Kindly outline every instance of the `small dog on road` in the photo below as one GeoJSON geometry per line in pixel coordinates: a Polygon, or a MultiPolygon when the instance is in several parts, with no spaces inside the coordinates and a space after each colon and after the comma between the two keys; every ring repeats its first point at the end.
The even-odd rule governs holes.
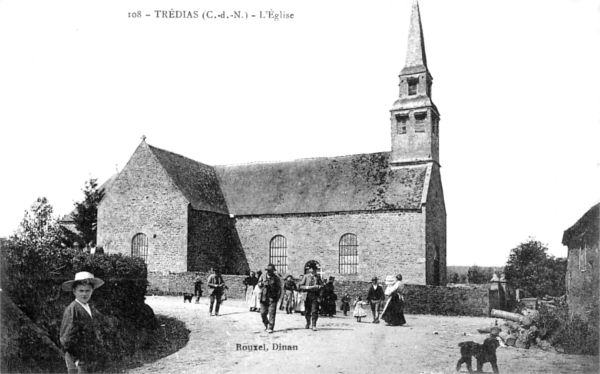
{"type": "Polygon", "coordinates": [[[486,338],[483,344],[481,344],[471,341],[459,343],[460,351],[462,357],[457,361],[456,372],[460,371],[462,363],[466,363],[467,368],[469,372],[472,372],[472,368],[471,363],[472,357],[475,357],[477,361],[477,372],[482,372],[483,364],[487,362],[491,363],[494,373],[498,374],[499,370],[497,364],[496,350],[499,346],[499,342],[497,338],[486,338]]]}
{"type": "Polygon", "coordinates": [[[184,293],[183,296],[184,300],[184,304],[187,300],[190,304],[192,301],[192,299],[194,295],[190,293],[184,293]]]}

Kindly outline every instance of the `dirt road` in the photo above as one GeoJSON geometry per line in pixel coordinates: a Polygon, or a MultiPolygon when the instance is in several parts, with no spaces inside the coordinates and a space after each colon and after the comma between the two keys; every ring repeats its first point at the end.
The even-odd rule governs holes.
{"type": "MultiPolygon", "coordinates": [[[[144,373],[151,372],[181,374],[188,373],[382,373],[453,373],[459,356],[458,342],[472,340],[481,343],[486,336],[477,333],[476,328],[490,325],[495,320],[490,318],[458,317],[446,317],[423,315],[406,315],[408,326],[390,327],[383,324],[372,324],[370,316],[360,324],[350,316],[344,317],[340,312],[334,318],[319,318],[317,332],[304,329],[304,318],[300,314],[288,315],[283,312],[277,314],[275,333],[271,334],[264,332],[259,313],[249,312],[241,300],[228,300],[222,305],[220,317],[209,317],[207,299],[203,298],[200,304],[183,303],[181,297],[150,296],[146,300],[156,313],[176,318],[186,323],[191,332],[188,344],[178,352],[155,362],[129,371],[129,373],[144,373]]],[[[497,349],[498,362],[500,373],[598,373],[598,356],[580,356],[551,353],[536,349],[519,349],[510,347],[497,349]]],[[[491,365],[485,364],[483,372],[492,373],[491,365]]],[[[461,372],[468,372],[463,365],[461,372]]]]}

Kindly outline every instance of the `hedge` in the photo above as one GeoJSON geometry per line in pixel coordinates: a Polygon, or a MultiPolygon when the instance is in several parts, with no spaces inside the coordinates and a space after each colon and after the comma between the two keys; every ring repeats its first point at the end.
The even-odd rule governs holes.
{"type": "MultiPolygon", "coordinates": [[[[61,286],[63,282],[74,278],[76,272],[87,271],[104,280],[104,285],[93,292],[91,303],[100,311],[99,322],[100,328],[99,335],[101,346],[99,356],[105,359],[108,364],[122,359],[124,355],[130,355],[144,343],[148,330],[156,328],[156,319],[151,308],[144,303],[147,284],[147,269],[142,259],[117,255],[89,255],[62,248],[42,248],[9,242],[1,253],[2,271],[0,286],[8,295],[17,307],[34,323],[47,332],[50,340],[60,348],[59,333],[63,310],[75,299],[71,292],[62,291],[61,286]]],[[[60,357],[61,362],[54,365],[44,362],[43,372],[53,371],[55,365],[64,371],[64,363],[60,357]]],[[[24,345],[22,341],[16,344],[24,345]]]]}

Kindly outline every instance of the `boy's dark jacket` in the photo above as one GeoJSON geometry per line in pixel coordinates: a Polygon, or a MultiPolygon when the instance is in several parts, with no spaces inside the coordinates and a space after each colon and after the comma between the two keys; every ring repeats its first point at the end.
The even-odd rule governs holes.
{"type": "Polygon", "coordinates": [[[63,316],[60,332],[60,342],[64,350],[72,355],[76,360],[80,360],[85,362],[94,361],[98,349],[97,345],[96,328],[95,323],[100,315],[94,307],[90,305],[90,308],[94,317],[93,319],[87,312],[77,301],[73,301],[65,310],[63,316]]]}

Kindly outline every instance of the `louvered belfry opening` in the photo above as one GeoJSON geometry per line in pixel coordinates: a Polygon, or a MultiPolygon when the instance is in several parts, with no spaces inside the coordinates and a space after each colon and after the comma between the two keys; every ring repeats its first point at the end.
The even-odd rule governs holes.
{"type": "Polygon", "coordinates": [[[138,233],[133,237],[132,241],[132,245],[131,256],[134,257],[141,257],[147,264],[148,250],[148,239],[146,235],[142,233],[138,233]]]}
{"type": "Polygon", "coordinates": [[[274,265],[277,271],[281,274],[287,274],[287,241],[285,237],[280,235],[277,235],[271,239],[270,244],[269,262],[274,265]]]}
{"type": "Polygon", "coordinates": [[[358,247],[357,236],[353,234],[349,233],[342,236],[340,240],[339,247],[339,270],[340,274],[358,274],[358,247]]]}

